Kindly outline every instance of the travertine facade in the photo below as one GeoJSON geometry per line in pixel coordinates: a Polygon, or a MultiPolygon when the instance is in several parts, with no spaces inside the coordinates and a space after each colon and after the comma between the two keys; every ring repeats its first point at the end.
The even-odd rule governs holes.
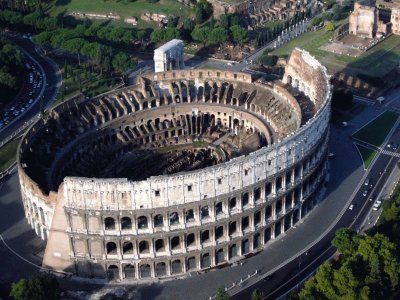
{"type": "Polygon", "coordinates": [[[184,61],[183,40],[173,39],[167,43],[156,49],[155,48],[154,54],[155,72],[162,72],[179,69],[184,69],[184,61]]]}
{"type": "Polygon", "coordinates": [[[214,70],[183,70],[155,73],[142,77],[137,85],[128,87],[91,99],[77,99],[61,104],[51,112],[49,117],[36,123],[23,138],[18,153],[18,162],[21,190],[27,218],[38,234],[48,240],[43,265],[57,271],[103,278],[138,279],[182,275],[193,270],[203,270],[234,262],[262,249],[304,217],[315,204],[324,183],[327,166],[327,145],[329,130],[331,88],[325,68],[306,52],[295,49],[285,71],[284,83],[278,81],[270,83],[255,82],[248,74],[214,70]],[[201,151],[191,148],[199,138],[209,146],[200,145],[201,151]],[[294,97],[291,92],[294,88],[304,91],[294,97]],[[130,178],[113,178],[124,174],[130,178]],[[211,157],[212,165],[204,164],[211,157]],[[144,160],[146,168],[139,167],[144,160]]]}
{"type": "Polygon", "coordinates": [[[391,11],[391,16],[392,32],[393,34],[400,35],[400,8],[393,8],[391,11]]]}
{"type": "Polygon", "coordinates": [[[354,10],[351,14],[349,18],[349,33],[354,35],[366,37],[370,38],[374,38],[377,32],[378,28],[378,9],[373,6],[366,6],[359,3],[354,3],[354,10]]]}

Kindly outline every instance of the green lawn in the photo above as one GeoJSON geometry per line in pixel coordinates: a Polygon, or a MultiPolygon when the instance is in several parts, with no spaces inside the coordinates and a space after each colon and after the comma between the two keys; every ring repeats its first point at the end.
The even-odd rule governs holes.
{"type": "Polygon", "coordinates": [[[378,117],[368,124],[355,133],[353,136],[355,138],[363,141],[369,143],[378,147],[381,146],[387,135],[395,123],[399,115],[396,112],[386,111],[378,117]]]}
{"type": "Polygon", "coordinates": [[[178,16],[184,18],[188,17],[194,10],[191,8],[182,4],[175,0],[161,0],[156,3],[151,3],[145,0],[139,0],[132,2],[125,0],[110,0],[106,1],[102,0],[55,0],[54,3],[49,12],[54,16],[61,13],[68,14],[75,12],[98,13],[111,13],[119,15],[122,19],[117,23],[122,23],[125,18],[131,16],[136,16],[139,20],[138,27],[142,28],[145,27],[154,27],[155,22],[144,22],[140,20],[140,16],[143,12],[152,12],[178,16]]]}
{"type": "Polygon", "coordinates": [[[271,53],[279,56],[289,56],[293,49],[297,47],[305,49],[314,55],[321,52],[326,52],[318,49],[318,48],[327,42],[332,37],[333,33],[327,32],[323,29],[316,31],[309,31],[299,37],[292,40],[283,46],[278,48],[271,53]]]}
{"type": "Polygon", "coordinates": [[[16,139],[12,141],[11,141],[1,148],[0,149],[0,172],[2,172],[9,168],[15,161],[16,159],[17,148],[20,141],[20,139],[16,139]]]}
{"type": "Polygon", "coordinates": [[[323,45],[327,43],[333,34],[322,29],[318,31],[310,31],[297,38],[294,39],[288,43],[272,52],[274,54],[280,56],[288,56],[295,47],[299,47],[308,51],[319,59],[328,69],[330,73],[335,73],[346,69],[346,72],[356,74],[361,73],[365,73],[372,76],[382,77],[392,70],[396,66],[400,64],[400,36],[392,35],[368,50],[357,58],[336,54],[318,49],[323,45]]]}
{"type": "Polygon", "coordinates": [[[373,160],[377,154],[377,152],[368,148],[362,146],[358,144],[356,144],[356,146],[358,149],[364,164],[364,169],[368,169],[368,168],[373,160]]]}

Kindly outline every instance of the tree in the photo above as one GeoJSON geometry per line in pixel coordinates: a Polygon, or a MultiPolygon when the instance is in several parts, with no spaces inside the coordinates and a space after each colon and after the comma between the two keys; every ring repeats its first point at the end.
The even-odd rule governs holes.
{"type": "Polygon", "coordinates": [[[251,297],[251,300],[262,300],[263,298],[263,293],[257,289],[253,290],[251,297]]]}
{"type": "Polygon", "coordinates": [[[263,65],[271,67],[275,66],[278,61],[278,56],[274,55],[263,55],[262,57],[261,55],[260,61],[263,65]]]}
{"type": "Polygon", "coordinates": [[[171,14],[168,18],[168,27],[176,27],[178,26],[179,18],[179,17],[172,15],[171,14]]]}
{"type": "Polygon", "coordinates": [[[80,38],[75,38],[73,39],[67,40],[66,42],[62,44],[62,48],[70,52],[77,54],[78,58],[78,63],[80,66],[80,51],[85,44],[87,43],[84,39],[80,38]]]}
{"type": "Polygon", "coordinates": [[[329,32],[330,31],[334,31],[335,29],[335,24],[334,26],[333,22],[327,22],[325,25],[325,30],[329,32]]]}
{"type": "Polygon", "coordinates": [[[215,299],[218,300],[229,300],[229,295],[225,290],[225,289],[221,287],[217,289],[217,291],[215,299]]]}
{"type": "Polygon", "coordinates": [[[150,38],[152,42],[157,43],[161,42],[164,38],[164,31],[161,29],[156,29],[151,33],[150,38]]]}
{"type": "Polygon", "coordinates": [[[218,44],[219,46],[228,40],[228,33],[226,29],[220,27],[216,27],[218,28],[215,28],[209,33],[208,40],[211,44],[218,44]]]}
{"type": "Polygon", "coordinates": [[[59,285],[55,277],[47,274],[40,274],[40,275],[33,277],[29,279],[22,279],[17,282],[12,284],[11,289],[10,296],[16,300],[40,300],[47,299],[51,300],[59,299],[60,296],[59,285]]]}
{"type": "Polygon", "coordinates": [[[194,41],[198,42],[203,44],[203,48],[205,46],[208,39],[208,35],[209,35],[211,29],[207,26],[203,26],[205,27],[197,27],[193,30],[191,35],[194,41]]]}
{"type": "Polygon", "coordinates": [[[43,47],[50,45],[52,36],[54,35],[54,33],[49,31],[44,31],[33,37],[33,41],[37,44],[38,44],[43,47]]]}
{"type": "Polygon", "coordinates": [[[230,28],[230,29],[232,33],[233,39],[235,43],[242,44],[247,40],[248,32],[247,30],[239,25],[235,25],[231,27],[230,28]]]}
{"type": "Polygon", "coordinates": [[[227,29],[229,27],[230,23],[229,24],[229,19],[228,15],[224,14],[220,16],[220,18],[219,22],[220,26],[227,29]]]}
{"type": "Polygon", "coordinates": [[[357,235],[354,231],[347,228],[341,228],[336,232],[335,236],[332,241],[332,245],[336,247],[339,252],[346,255],[350,254],[356,250],[358,246],[359,240],[358,236],[357,235]]]}
{"type": "Polygon", "coordinates": [[[120,52],[115,55],[114,56],[112,60],[112,65],[114,69],[120,72],[126,71],[127,69],[132,67],[135,66],[136,62],[128,57],[125,53],[120,52]]]}

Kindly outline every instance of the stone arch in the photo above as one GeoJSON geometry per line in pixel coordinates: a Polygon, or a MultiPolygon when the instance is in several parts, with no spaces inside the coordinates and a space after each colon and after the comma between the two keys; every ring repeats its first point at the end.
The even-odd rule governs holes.
{"type": "Polygon", "coordinates": [[[201,267],[202,269],[206,268],[211,267],[211,261],[209,253],[206,253],[201,256],[201,267]]]}
{"type": "Polygon", "coordinates": [[[186,245],[187,247],[191,246],[194,246],[196,244],[195,237],[194,233],[191,233],[187,235],[186,238],[186,245]]]}
{"type": "Polygon", "coordinates": [[[107,230],[115,230],[115,219],[111,217],[106,217],[104,220],[104,229],[107,230]]]}
{"type": "Polygon", "coordinates": [[[179,223],[179,216],[178,212],[172,212],[171,214],[170,212],[169,219],[170,225],[180,224],[179,223]]]}
{"type": "Polygon", "coordinates": [[[173,261],[172,260],[171,269],[171,273],[173,274],[177,274],[182,273],[182,265],[181,260],[177,259],[173,261]]]}
{"type": "Polygon", "coordinates": [[[139,216],[138,219],[138,229],[143,229],[148,228],[148,221],[146,216],[139,216]]]}
{"type": "Polygon", "coordinates": [[[180,236],[174,236],[171,240],[171,250],[178,249],[182,248],[181,247],[180,238],[180,236]]]}
{"type": "Polygon", "coordinates": [[[131,218],[127,217],[123,217],[122,219],[121,217],[121,230],[128,230],[132,229],[132,222],[131,218]]]}
{"type": "Polygon", "coordinates": [[[109,265],[107,269],[107,276],[108,280],[114,280],[119,279],[119,269],[117,265],[109,265]]]}
{"type": "Polygon", "coordinates": [[[201,243],[207,242],[210,241],[210,235],[209,230],[205,230],[201,232],[201,243]]]}
{"type": "Polygon", "coordinates": [[[130,278],[134,278],[136,277],[135,266],[132,264],[126,264],[125,266],[124,264],[123,271],[124,269],[124,274],[125,278],[129,279],[130,278]]]}
{"type": "Polygon", "coordinates": [[[133,254],[133,243],[131,242],[124,242],[122,245],[123,254],[133,254]]]}
{"type": "Polygon", "coordinates": [[[223,249],[221,248],[216,251],[215,257],[215,261],[217,265],[222,263],[225,262],[225,254],[223,249]]]}
{"type": "Polygon", "coordinates": [[[115,219],[110,217],[108,217],[104,219],[104,229],[107,230],[114,230],[115,228],[115,219]]]}
{"type": "Polygon", "coordinates": [[[106,254],[117,254],[117,246],[115,242],[107,242],[106,247],[106,254]]]}
{"type": "Polygon", "coordinates": [[[188,271],[197,269],[196,260],[196,258],[192,256],[193,257],[189,257],[187,260],[187,267],[188,271]]]}
{"type": "Polygon", "coordinates": [[[140,266],[140,278],[147,278],[151,277],[151,268],[149,264],[144,264],[140,266]]]}
{"type": "Polygon", "coordinates": [[[139,244],[139,254],[149,253],[150,251],[149,242],[147,241],[140,241],[139,244]]]}
{"type": "Polygon", "coordinates": [[[188,209],[190,210],[187,210],[185,214],[185,218],[186,222],[191,222],[195,220],[194,215],[194,210],[192,209],[188,209]]]}
{"type": "Polygon", "coordinates": [[[161,252],[165,251],[165,243],[163,239],[157,239],[155,242],[155,252],[161,252]]]}
{"type": "Polygon", "coordinates": [[[155,267],[155,272],[157,277],[165,276],[167,275],[166,264],[165,262],[158,262],[155,267]]]}
{"type": "Polygon", "coordinates": [[[164,226],[163,220],[163,216],[161,214],[157,214],[159,215],[154,216],[154,227],[160,227],[164,226]]]}
{"type": "Polygon", "coordinates": [[[229,259],[231,259],[237,256],[237,248],[236,244],[234,244],[229,247],[228,255],[229,259]]]}

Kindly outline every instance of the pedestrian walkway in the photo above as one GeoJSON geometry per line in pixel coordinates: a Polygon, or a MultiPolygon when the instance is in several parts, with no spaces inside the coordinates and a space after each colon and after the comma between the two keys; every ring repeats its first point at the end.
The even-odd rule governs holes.
{"type": "Polygon", "coordinates": [[[387,155],[389,155],[395,157],[400,158],[400,153],[390,151],[386,150],[382,150],[381,153],[387,155]]]}

